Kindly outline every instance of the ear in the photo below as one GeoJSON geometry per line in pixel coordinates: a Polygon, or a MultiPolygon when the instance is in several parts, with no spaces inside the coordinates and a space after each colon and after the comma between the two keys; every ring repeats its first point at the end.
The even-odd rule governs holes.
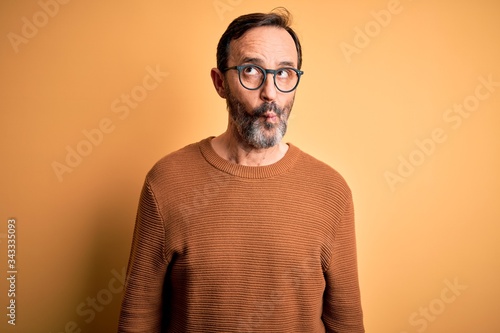
{"type": "Polygon", "coordinates": [[[214,87],[221,98],[226,98],[226,93],[224,85],[224,74],[217,68],[212,68],[211,72],[211,76],[214,87]]]}

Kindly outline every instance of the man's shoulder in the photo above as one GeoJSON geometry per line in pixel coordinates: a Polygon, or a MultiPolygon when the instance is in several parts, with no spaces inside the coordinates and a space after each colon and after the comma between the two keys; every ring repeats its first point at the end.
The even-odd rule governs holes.
{"type": "Polygon", "coordinates": [[[157,161],[152,169],[161,167],[164,165],[177,164],[181,164],[186,162],[190,162],[194,158],[198,157],[200,154],[199,148],[200,142],[196,142],[187,145],[179,149],[173,151],[167,154],[157,161]]]}
{"type": "Polygon", "coordinates": [[[173,176],[184,173],[188,169],[200,163],[203,159],[199,147],[201,142],[195,142],[187,145],[164,156],[156,162],[147,174],[147,178],[152,181],[160,177],[164,177],[173,176]]]}
{"type": "Polygon", "coordinates": [[[304,167],[310,168],[319,173],[330,176],[343,178],[341,174],[333,167],[322,160],[310,154],[299,148],[301,152],[301,162],[304,167]]]}
{"type": "Polygon", "coordinates": [[[313,180],[313,179],[323,183],[324,184],[332,184],[338,189],[340,188],[348,192],[350,192],[349,186],[346,180],[342,175],[337,169],[318,158],[308,153],[301,150],[301,157],[299,161],[299,170],[304,173],[307,178],[313,180]]]}

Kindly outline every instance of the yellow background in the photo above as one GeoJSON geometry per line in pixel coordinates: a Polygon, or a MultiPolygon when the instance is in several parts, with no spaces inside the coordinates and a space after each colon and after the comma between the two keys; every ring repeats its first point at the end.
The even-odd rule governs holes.
{"type": "Polygon", "coordinates": [[[121,298],[119,277],[127,262],[139,194],[145,174],[161,156],[208,136],[221,134],[226,125],[225,102],[215,94],[208,71],[215,65],[215,49],[219,38],[231,20],[240,15],[284,5],[294,14],[294,26],[303,43],[305,74],[298,91],[286,140],[333,166],[349,181],[355,199],[360,281],[367,333],[500,332],[500,242],[500,175],[500,3],[496,1],[432,1],[428,0],[320,1],[207,0],[203,1],[74,1],[46,8],[52,15],[44,14],[42,4],[54,4],[54,0],[28,1],[5,0],[0,4],[0,145],[1,149],[0,232],[0,331],[5,332],[113,332],[116,328],[121,298]],[[7,219],[14,217],[17,222],[17,326],[7,325],[7,219]],[[169,73],[126,115],[114,112],[112,104],[124,94],[139,93],[149,69],[169,73]],[[54,163],[66,164],[67,146],[75,150],[78,145],[88,153],[71,171],[56,175],[54,163]],[[89,148],[83,131],[95,130],[104,118],[110,120],[113,129],[89,148]],[[475,109],[459,120],[448,109],[469,101],[475,109]],[[436,128],[442,134],[434,149],[429,142],[436,128]],[[410,157],[417,167],[398,166],[410,157]],[[386,176],[404,174],[390,185],[386,176]],[[480,78],[495,82],[487,91],[480,78]],[[477,90],[481,93],[480,105],[473,105],[477,90]],[[95,311],[87,302],[98,298],[95,311]],[[26,21],[40,25],[30,31],[26,21]],[[422,149],[415,142],[428,143],[422,149]]]}

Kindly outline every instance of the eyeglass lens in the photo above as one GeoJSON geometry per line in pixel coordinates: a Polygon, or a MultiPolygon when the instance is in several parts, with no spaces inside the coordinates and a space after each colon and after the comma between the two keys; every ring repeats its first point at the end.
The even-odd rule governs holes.
{"type": "MultiPolygon", "coordinates": [[[[246,65],[248,66],[243,66],[239,72],[241,82],[244,87],[248,89],[258,89],[263,83],[266,78],[266,74],[265,70],[259,67],[252,65],[246,65]]],[[[276,70],[275,74],[273,75],[275,83],[278,89],[282,91],[290,91],[294,89],[298,83],[299,77],[298,73],[294,69],[290,68],[281,68],[276,70]]]]}

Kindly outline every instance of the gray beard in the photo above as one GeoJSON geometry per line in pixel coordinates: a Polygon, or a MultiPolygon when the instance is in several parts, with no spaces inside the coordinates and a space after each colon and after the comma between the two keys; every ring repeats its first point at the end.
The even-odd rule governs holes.
{"type": "Polygon", "coordinates": [[[279,107],[276,103],[264,103],[256,109],[250,114],[242,104],[231,94],[230,90],[226,86],[227,96],[227,106],[230,116],[234,123],[241,140],[249,146],[257,149],[270,148],[280,143],[286,133],[289,114],[293,105],[293,101],[288,105],[283,108],[279,107]],[[266,122],[262,123],[260,117],[268,111],[274,112],[280,121],[276,124],[266,122]]]}

